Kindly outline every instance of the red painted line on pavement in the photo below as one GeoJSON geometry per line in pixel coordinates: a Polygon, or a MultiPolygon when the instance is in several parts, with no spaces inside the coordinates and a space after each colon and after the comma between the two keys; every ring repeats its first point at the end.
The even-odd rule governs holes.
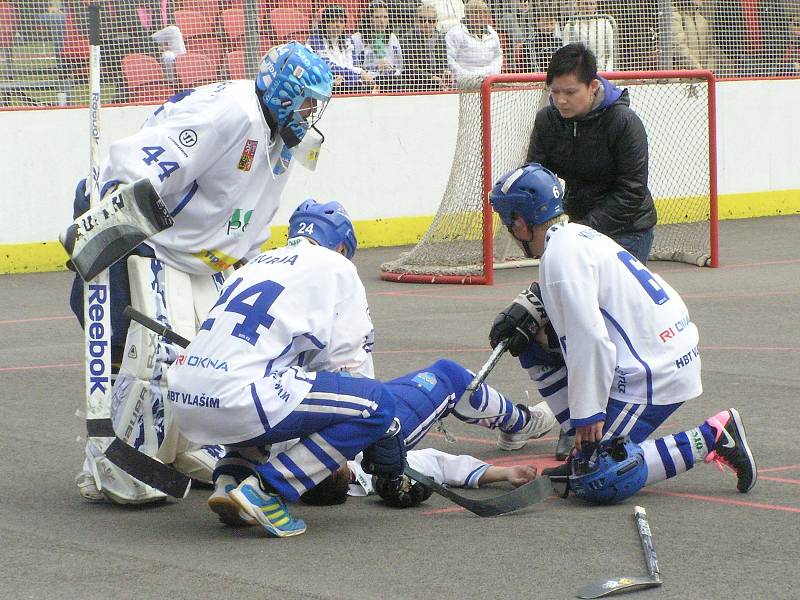
{"type": "Polygon", "coordinates": [[[0,372],[9,372],[33,370],[44,369],[70,368],[83,367],[85,363],[66,363],[62,364],[42,365],[17,366],[13,367],[0,367],[0,372]]]}
{"type": "Polygon", "coordinates": [[[663,490],[649,489],[642,489],[643,493],[690,499],[734,506],[772,510],[793,513],[800,513],[800,507],[795,507],[754,502],[734,500],[725,498],[687,493],[671,492],[663,490]]]}
{"type": "Polygon", "coordinates": [[[763,468],[758,467],[758,472],[759,474],[772,472],[776,472],[790,470],[800,470],[800,464],[795,464],[789,465],[775,467],[763,468]]]}
{"type": "Polygon", "coordinates": [[[41,317],[22,319],[4,320],[0,320],[0,325],[30,323],[34,322],[51,321],[68,320],[75,319],[74,315],[69,315],[67,316],[61,316],[41,317]]]}
{"type": "Polygon", "coordinates": [[[800,480],[787,478],[782,478],[759,475],[758,479],[761,480],[782,483],[797,485],[800,485],[800,480]]]}

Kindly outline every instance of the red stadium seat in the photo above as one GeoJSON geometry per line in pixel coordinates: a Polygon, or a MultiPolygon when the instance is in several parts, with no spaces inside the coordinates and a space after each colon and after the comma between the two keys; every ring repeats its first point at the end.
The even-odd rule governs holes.
{"type": "Polygon", "coordinates": [[[8,49],[13,46],[14,42],[16,23],[16,13],[13,6],[8,2],[2,1],[0,4],[0,49],[8,49]]]}
{"type": "Polygon", "coordinates": [[[236,50],[227,53],[225,57],[225,73],[228,79],[247,79],[244,57],[244,50],[236,50]]]}
{"type": "Polygon", "coordinates": [[[223,50],[222,43],[218,37],[214,36],[205,36],[188,39],[185,42],[187,53],[203,54],[211,63],[216,72],[218,71],[221,64],[223,50]]]}
{"type": "Polygon", "coordinates": [[[215,31],[216,16],[194,11],[186,10],[179,10],[174,13],[175,23],[180,30],[185,40],[206,35],[213,35],[215,31]]]}
{"type": "Polygon", "coordinates": [[[122,74],[128,94],[128,102],[163,102],[174,93],[172,86],[167,82],[160,64],[158,60],[149,55],[143,54],[128,54],[122,58],[122,74]]]}
{"type": "Polygon", "coordinates": [[[212,64],[206,56],[198,53],[188,53],[176,57],[175,70],[180,89],[184,89],[196,87],[217,81],[217,70],[212,64]]]}
{"type": "Polygon", "coordinates": [[[241,8],[228,8],[222,12],[222,25],[225,38],[226,47],[230,49],[241,49],[245,32],[244,19],[244,10],[241,8]]]}
{"type": "Polygon", "coordinates": [[[270,20],[277,42],[282,43],[291,40],[296,40],[304,42],[308,39],[310,31],[309,15],[292,8],[276,8],[271,11],[270,20]]]}
{"type": "Polygon", "coordinates": [[[81,77],[85,78],[88,74],[89,56],[89,48],[88,37],[80,34],[74,24],[72,16],[68,15],[65,21],[65,35],[61,52],[61,59],[64,65],[73,77],[81,77]]]}

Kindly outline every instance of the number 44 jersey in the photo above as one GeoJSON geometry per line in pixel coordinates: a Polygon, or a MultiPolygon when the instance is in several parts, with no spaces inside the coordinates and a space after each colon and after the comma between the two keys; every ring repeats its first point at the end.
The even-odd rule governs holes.
{"type": "Polygon", "coordinates": [[[702,394],[697,330],[682,299],[673,288],[610,238],[584,225],[568,223],[551,227],[546,234],[546,244],[540,265],[540,284],[545,308],[559,337],[567,368],[568,401],[572,421],[587,419],[604,412],[609,398],[628,403],[661,405],[683,402],[702,394]]]}
{"type": "Polygon", "coordinates": [[[220,444],[240,442],[255,438],[276,425],[299,405],[311,388],[317,371],[346,371],[355,375],[373,377],[372,349],[373,331],[364,288],[353,263],[338,253],[312,244],[304,238],[294,238],[289,246],[258,255],[227,280],[216,303],[209,312],[196,337],[178,357],[168,371],[169,401],[179,429],[189,440],[203,444],[220,444]]]}

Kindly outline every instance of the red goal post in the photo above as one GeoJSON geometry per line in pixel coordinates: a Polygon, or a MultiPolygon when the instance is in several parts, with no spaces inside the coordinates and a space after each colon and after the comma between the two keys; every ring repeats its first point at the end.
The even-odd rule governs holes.
{"type": "MultiPolygon", "coordinates": [[[[447,187],[431,226],[412,250],[381,266],[380,278],[391,281],[421,283],[492,284],[494,268],[529,265],[491,210],[488,194],[493,184],[502,174],[523,164],[536,111],[549,100],[544,73],[534,74],[504,74],[489,76],[474,86],[460,91],[458,137],[447,187]]],[[[715,78],[710,71],[687,71],[619,72],[601,74],[613,83],[628,88],[632,107],[643,121],[648,134],[650,158],[649,183],[659,214],[651,260],[668,260],[713,267],[718,266],[718,227],[716,171],[715,78]]]]}

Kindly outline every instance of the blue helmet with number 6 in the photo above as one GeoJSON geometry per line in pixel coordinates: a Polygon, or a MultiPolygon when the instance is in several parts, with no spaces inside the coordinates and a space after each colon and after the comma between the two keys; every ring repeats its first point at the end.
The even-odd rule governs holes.
{"type": "Polygon", "coordinates": [[[273,48],[263,57],[256,79],[256,92],[268,123],[276,128],[280,136],[289,148],[296,146],[302,140],[306,133],[320,118],[331,96],[333,81],[333,76],[329,65],[308,47],[298,42],[293,41],[273,48]],[[307,99],[315,101],[315,108],[302,115],[301,108],[307,99]]]}
{"type": "Polygon", "coordinates": [[[593,503],[602,504],[616,503],[630,497],[645,485],[649,472],[642,447],[626,438],[616,438],[598,443],[589,457],[582,453],[570,459],[571,473],[569,480],[569,488],[573,490],[576,496],[593,503]]]}
{"type": "Polygon", "coordinates": [[[346,257],[351,260],[354,255],[357,247],[357,241],[349,215],[341,204],[335,201],[320,203],[311,198],[302,202],[294,211],[289,220],[288,238],[307,237],[316,241],[319,245],[335,251],[340,244],[344,244],[346,257]]]}
{"type": "Polygon", "coordinates": [[[537,163],[531,163],[503,175],[495,184],[490,194],[490,202],[506,227],[511,227],[517,215],[521,216],[529,226],[542,224],[564,213],[562,204],[563,190],[557,177],[550,171],[537,163]]]}

